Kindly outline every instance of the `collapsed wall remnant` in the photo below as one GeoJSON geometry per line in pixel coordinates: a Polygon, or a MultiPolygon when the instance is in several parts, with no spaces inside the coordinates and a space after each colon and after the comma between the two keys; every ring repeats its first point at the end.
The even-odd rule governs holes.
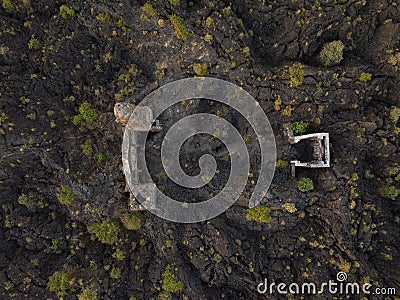
{"type": "Polygon", "coordinates": [[[284,127],[288,136],[289,143],[298,146],[297,149],[300,155],[296,160],[292,160],[290,161],[292,168],[292,176],[295,176],[295,167],[321,168],[330,167],[330,161],[329,138],[329,133],[317,133],[295,136],[294,135],[292,130],[290,124],[284,124],[284,127]]]}

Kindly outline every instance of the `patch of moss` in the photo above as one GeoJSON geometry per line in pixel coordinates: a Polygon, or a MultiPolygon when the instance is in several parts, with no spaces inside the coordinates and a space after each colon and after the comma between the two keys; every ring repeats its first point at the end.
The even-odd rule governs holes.
{"type": "Polygon", "coordinates": [[[92,156],[93,152],[93,149],[91,145],[89,144],[82,144],[81,147],[82,152],[84,155],[88,157],[92,156]]]}
{"type": "Polygon", "coordinates": [[[38,49],[40,46],[40,42],[36,37],[35,39],[35,35],[32,35],[31,38],[28,43],[28,48],[31,49],[38,49]]]}
{"type": "Polygon", "coordinates": [[[343,51],[345,47],[343,43],[339,40],[335,41],[333,41],[324,45],[319,55],[319,59],[320,63],[324,66],[329,67],[337,65],[342,61],[343,57],[343,51]]]}
{"type": "Polygon", "coordinates": [[[136,230],[140,228],[141,226],[141,221],[139,213],[135,212],[124,212],[121,216],[120,218],[122,223],[126,229],[131,230],[136,230]]]}
{"type": "Polygon", "coordinates": [[[207,63],[197,63],[193,64],[193,70],[197,76],[204,77],[208,72],[208,68],[207,63]]]}
{"type": "Polygon", "coordinates": [[[11,0],[2,0],[2,7],[6,10],[10,10],[14,8],[14,6],[11,0]]]}
{"type": "Polygon", "coordinates": [[[92,108],[91,104],[87,102],[84,102],[80,105],[79,110],[79,114],[74,116],[73,119],[73,123],[76,125],[81,126],[85,124],[86,123],[91,123],[97,120],[98,115],[97,111],[93,108],[92,108]]]}
{"type": "Polygon", "coordinates": [[[270,208],[269,208],[265,206],[258,206],[260,207],[255,207],[247,209],[246,219],[249,221],[254,221],[264,223],[268,223],[271,221],[270,212],[270,208]]]}
{"type": "Polygon", "coordinates": [[[394,186],[389,186],[382,188],[380,191],[380,193],[382,196],[390,198],[391,200],[395,200],[398,196],[400,193],[400,189],[399,189],[394,186]]]}
{"type": "Polygon", "coordinates": [[[97,294],[96,292],[89,289],[84,289],[78,296],[78,300],[97,300],[97,294]]]}
{"type": "Polygon", "coordinates": [[[177,280],[174,274],[173,273],[170,265],[168,265],[162,275],[163,278],[162,283],[162,287],[164,291],[169,292],[177,292],[182,291],[183,287],[183,285],[181,281],[177,280]]]}
{"type": "MultiPolygon", "coordinates": [[[[390,111],[390,117],[391,121],[395,124],[397,123],[400,117],[400,108],[395,106],[393,106],[390,111]]],[[[0,120],[0,125],[1,123],[1,118],[0,120]]]]}
{"type": "Polygon", "coordinates": [[[294,134],[304,134],[308,127],[308,123],[303,121],[296,121],[291,123],[291,128],[294,134]]]}
{"type": "Polygon", "coordinates": [[[75,200],[75,196],[72,191],[65,186],[61,186],[60,191],[58,195],[58,199],[60,203],[65,205],[69,205],[75,200]]]}
{"type": "Polygon", "coordinates": [[[121,229],[120,225],[118,221],[114,221],[108,222],[109,221],[104,221],[101,223],[97,223],[93,224],[88,227],[88,232],[94,236],[96,238],[102,243],[106,244],[111,245],[115,244],[118,240],[118,235],[121,230],[121,229]]]}
{"type": "Polygon", "coordinates": [[[61,297],[67,294],[67,292],[72,291],[73,289],[72,285],[71,285],[69,276],[66,272],[60,271],[55,271],[49,278],[47,286],[48,288],[51,292],[56,292],[57,296],[61,297]]]}
{"type": "Polygon", "coordinates": [[[298,188],[301,192],[305,192],[312,191],[314,188],[313,181],[309,178],[304,177],[300,179],[299,178],[298,184],[298,188]]]}
{"type": "Polygon", "coordinates": [[[358,81],[365,82],[366,82],[372,79],[372,74],[370,73],[363,73],[365,72],[361,73],[358,79],[360,80],[358,81]]]}
{"type": "Polygon", "coordinates": [[[290,85],[290,87],[296,87],[302,85],[304,78],[304,74],[305,74],[304,70],[304,66],[300,63],[295,63],[289,67],[290,85]]]}
{"type": "Polygon", "coordinates": [[[62,18],[67,19],[67,18],[75,16],[75,12],[74,9],[71,8],[66,5],[62,5],[61,7],[60,5],[60,14],[62,18]]]}
{"type": "Polygon", "coordinates": [[[174,15],[169,16],[169,20],[174,28],[175,33],[176,37],[177,37],[183,40],[186,40],[189,35],[189,33],[186,27],[183,22],[184,22],[183,18],[180,17],[174,14],[174,15]]]}
{"type": "Polygon", "coordinates": [[[158,14],[157,12],[152,5],[153,4],[147,3],[146,3],[142,6],[142,10],[147,14],[153,17],[157,16],[158,14]]]}

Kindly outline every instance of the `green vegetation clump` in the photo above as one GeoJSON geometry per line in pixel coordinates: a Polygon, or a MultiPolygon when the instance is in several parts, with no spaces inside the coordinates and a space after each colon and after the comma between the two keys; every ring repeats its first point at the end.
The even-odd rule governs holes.
{"type": "Polygon", "coordinates": [[[73,123],[76,125],[81,126],[86,123],[91,123],[97,120],[98,115],[97,111],[93,108],[92,108],[90,103],[86,102],[84,102],[80,105],[79,110],[79,114],[74,116],[73,119],[73,123]]]}
{"type": "Polygon", "coordinates": [[[149,15],[153,17],[157,16],[158,14],[156,10],[154,8],[150,3],[146,3],[142,6],[142,10],[149,15]]]}
{"type": "Polygon", "coordinates": [[[60,5],[60,14],[62,18],[67,19],[67,18],[75,16],[75,12],[74,9],[71,8],[66,5],[62,5],[61,7],[60,5]]]}
{"type": "Polygon", "coordinates": [[[390,198],[391,200],[395,200],[400,193],[400,189],[399,189],[394,186],[387,186],[389,187],[385,187],[380,190],[381,195],[390,198]]]}
{"type": "Polygon", "coordinates": [[[18,203],[22,205],[24,205],[29,209],[33,207],[34,203],[34,195],[31,193],[27,193],[29,194],[21,194],[18,198],[18,203]]]}
{"type": "Polygon", "coordinates": [[[293,65],[289,67],[290,85],[290,87],[296,87],[302,85],[304,78],[304,74],[305,74],[303,65],[300,63],[294,63],[293,65]]]}
{"type": "Polygon", "coordinates": [[[277,168],[282,167],[287,167],[289,163],[287,161],[280,159],[278,160],[277,160],[275,165],[277,168]]]}
{"type": "Polygon", "coordinates": [[[297,209],[295,205],[295,203],[291,203],[287,202],[289,203],[284,203],[282,206],[283,209],[290,213],[293,213],[297,211],[297,209]]]}
{"type": "Polygon", "coordinates": [[[75,196],[72,191],[65,186],[61,186],[60,191],[58,195],[58,199],[60,203],[65,205],[69,205],[75,200],[75,196]]]}
{"type": "Polygon", "coordinates": [[[6,10],[10,10],[14,8],[14,6],[11,0],[2,0],[2,7],[6,10]]]}
{"type": "Polygon", "coordinates": [[[302,121],[298,121],[300,122],[292,122],[291,124],[291,128],[293,132],[293,134],[303,134],[307,130],[308,124],[309,123],[302,121]]]}
{"type": "Polygon", "coordinates": [[[36,36],[34,35],[32,35],[31,38],[28,43],[28,48],[31,49],[38,49],[40,46],[40,41],[34,37],[36,36]]]}
{"type": "Polygon", "coordinates": [[[81,147],[82,152],[84,155],[88,157],[92,156],[93,152],[93,149],[91,145],[89,144],[82,144],[81,147]]]}
{"type": "Polygon", "coordinates": [[[366,82],[372,79],[372,74],[370,73],[361,73],[359,77],[359,81],[364,82],[366,82]]]}
{"type": "Polygon", "coordinates": [[[169,20],[174,28],[175,33],[176,37],[177,37],[183,40],[187,40],[186,39],[189,35],[189,33],[183,22],[184,21],[183,18],[180,17],[174,14],[169,17],[169,20]]]}
{"type": "Polygon", "coordinates": [[[78,300],[97,300],[97,294],[96,292],[89,289],[84,289],[78,296],[78,300]]]}
{"type": "Polygon", "coordinates": [[[164,291],[169,292],[177,292],[182,291],[183,287],[183,286],[182,282],[176,279],[171,269],[171,267],[169,264],[162,275],[163,278],[162,283],[162,287],[164,291]]]}
{"type": "Polygon", "coordinates": [[[208,68],[207,63],[197,63],[193,64],[193,70],[197,76],[204,77],[208,72],[208,68]]]}
{"type": "Polygon", "coordinates": [[[2,125],[8,118],[6,114],[2,111],[0,109],[0,125],[2,125]]]}
{"type": "Polygon", "coordinates": [[[178,6],[180,4],[180,0],[169,0],[169,3],[173,6],[178,6]]]}
{"type": "Polygon", "coordinates": [[[298,188],[301,192],[305,192],[312,191],[314,188],[313,182],[310,178],[302,177],[298,182],[298,188]]]}
{"type": "Polygon", "coordinates": [[[136,230],[140,228],[141,226],[141,221],[139,213],[135,212],[124,212],[121,216],[120,218],[122,223],[126,229],[131,230],[136,230]]]}
{"type": "Polygon", "coordinates": [[[57,296],[61,297],[67,294],[68,291],[72,291],[74,289],[73,288],[70,282],[70,279],[67,273],[62,271],[55,271],[49,278],[48,284],[47,285],[48,289],[52,292],[56,292],[57,296]]]}
{"type": "Polygon", "coordinates": [[[173,298],[172,299],[172,294],[169,292],[164,291],[160,293],[159,293],[157,297],[157,300],[172,300],[173,298]]]}
{"type": "Polygon", "coordinates": [[[101,223],[96,223],[88,227],[88,231],[102,243],[106,244],[111,245],[115,244],[118,240],[118,235],[121,230],[121,229],[120,225],[118,221],[114,221],[108,222],[109,221],[104,221],[101,223]]]}
{"type": "Polygon", "coordinates": [[[246,219],[249,221],[254,221],[264,223],[268,223],[271,221],[270,212],[270,208],[269,208],[265,206],[261,206],[259,207],[255,207],[247,209],[246,219]]]}
{"type": "Polygon", "coordinates": [[[339,40],[335,41],[333,41],[324,45],[319,55],[319,59],[320,63],[324,66],[329,67],[337,65],[342,61],[343,57],[343,51],[345,47],[343,43],[339,40]]]}
{"type": "MultiPolygon", "coordinates": [[[[395,106],[393,106],[390,111],[390,117],[391,121],[395,124],[397,123],[400,117],[400,108],[395,106]]],[[[1,118],[0,120],[0,125],[1,123],[1,118]]]]}

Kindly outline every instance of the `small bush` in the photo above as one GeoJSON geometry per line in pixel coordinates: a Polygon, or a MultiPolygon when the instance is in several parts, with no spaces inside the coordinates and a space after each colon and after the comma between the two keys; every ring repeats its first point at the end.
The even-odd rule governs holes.
{"type": "Polygon", "coordinates": [[[169,3],[173,6],[178,6],[180,4],[180,0],[169,0],[169,3]]]}
{"type": "Polygon", "coordinates": [[[312,191],[314,188],[313,182],[310,178],[302,177],[298,182],[298,188],[301,192],[305,192],[312,191]]]}
{"type": "Polygon", "coordinates": [[[197,76],[201,76],[202,77],[206,75],[207,75],[208,71],[207,63],[197,63],[193,64],[193,70],[197,76]]]}
{"type": "Polygon", "coordinates": [[[359,81],[364,82],[366,82],[372,79],[372,74],[370,73],[361,73],[359,77],[359,81]]]}
{"type": "Polygon", "coordinates": [[[97,294],[96,292],[89,289],[84,289],[78,296],[78,300],[97,300],[97,294]]]}
{"type": "Polygon", "coordinates": [[[156,10],[154,8],[150,3],[146,3],[142,6],[142,10],[149,15],[153,17],[157,16],[158,14],[156,10]]]}
{"type": "Polygon", "coordinates": [[[32,35],[31,38],[28,43],[28,48],[31,49],[38,49],[40,46],[40,41],[34,37],[36,36],[34,35],[32,35]]]}
{"type": "Polygon", "coordinates": [[[65,186],[61,186],[60,191],[58,197],[58,199],[60,203],[65,205],[69,205],[75,200],[75,196],[72,191],[65,186]]]}
{"type": "Polygon", "coordinates": [[[169,292],[177,292],[182,291],[183,287],[183,283],[176,279],[171,269],[171,267],[172,266],[168,265],[165,270],[165,271],[162,275],[163,278],[162,283],[162,287],[164,291],[169,292]]]}
{"type": "Polygon", "coordinates": [[[82,152],[84,155],[88,157],[92,156],[93,152],[93,149],[91,145],[89,144],[82,144],[81,147],[82,152]]]}
{"type": "Polygon", "coordinates": [[[68,274],[64,272],[60,271],[55,271],[49,278],[49,280],[47,285],[48,289],[52,292],[56,292],[57,296],[61,297],[67,294],[68,291],[72,291],[73,289],[72,285],[70,284],[70,280],[68,274]]]}
{"type": "Polygon", "coordinates": [[[14,8],[14,6],[11,0],[2,0],[2,7],[6,10],[10,10],[14,8]]]}
{"type": "Polygon", "coordinates": [[[290,85],[290,87],[296,87],[302,85],[304,78],[304,74],[305,74],[303,65],[300,63],[294,63],[293,65],[289,67],[290,85]]]}
{"type": "Polygon", "coordinates": [[[380,192],[382,196],[390,198],[391,200],[395,200],[400,193],[400,189],[399,189],[394,186],[389,186],[381,189],[380,192]]]}
{"type": "Polygon", "coordinates": [[[187,40],[186,39],[189,35],[189,33],[183,22],[184,21],[183,18],[180,17],[174,14],[169,17],[169,20],[174,28],[175,34],[177,37],[183,40],[187,40]]]}
{"type": "Polygon", "coordinates": [[[291,128],[293,132],[293,134],[303,134],[307,129],[308,125],[309,124],[303,121],[298,121],[300,122],[292,122],[291,124],[291,128]]]}
{"type": "Polygon", "coordinates": [[[30,193],[26,194],[21,194],[18,198],[18,202],[19,204],[24,205],[29,209],[33,207],[34,203],[34,198],[35,200],[34,194],[30,193]]]}
{"type": "Polygon", "coordinates": [[[121,221],[126,229],[131,230],[136,230],[140,228],[141,226],[141,221],[139,213],[135,212],[125,212],[120,216],[121,221]]]}
{"type": "Polygon", "coordinates": [[[103,223],[97,223],[89,226],[88,229],[89,233],[93,235],[95,237],[102,243],[106,244],[111,245],[115,244],[118,240],[118,235],[121,230],[121,228],[119,222],[115,221],[110,222],[106,221],[101,222],[103,223]]]}
{"type": "Polygon", "coordinates": [[[284,203],[282,206],[283,209],[290,213],[293,213],[297,211],[297,209],[295,205],[295,203],[291,203],[287,202],[289,203],[284,203]]]}
{"type": "Polygon", "coordinates": [[[333,41],[324,45],[319,55],[319,59],[320,63],[324,66],[329,67],[337,65],[342,61],[343,57],[343,51],[345,47],[343,43],[339,40],[335,41],[333,41]]]}
{"type": "Polygon", "coordinates": [[[92,108],[91,104],[87,102],[84,102],[80,105],[79,110],[79,114],[74,116],[73,119],[73,123],[76,125],[81,126],[86,123],[91,123],[97,120],[98,115],[97,111],[93,108],[92,108]]]}
{"type": "Polygon", "coordinates": [[[270,212],[270,208],[269,208],[265,206],[261,206],[259,207],[255,207],[247,209],[246,219],[249,221],[254,221],[264,223],[268,223],[271,221],[270,212]]]}
{"type": "Polygon", "coordinates": [[[60,8],[60,14],[62,18],[67,19],[67,18],[75,16],[75,12],[74,9],[71,8],[65,5],[62,5],[60,8]]]}
{"type": "MultiPolygon", "coordinates": [[[[390,117],[391,121],[395,124],[397,123],[400,117],[400,108],[395,106],[393,106],[390,111],[390,117]]],[[[1,125],[1,120],[0,123],[1,125]]]]}

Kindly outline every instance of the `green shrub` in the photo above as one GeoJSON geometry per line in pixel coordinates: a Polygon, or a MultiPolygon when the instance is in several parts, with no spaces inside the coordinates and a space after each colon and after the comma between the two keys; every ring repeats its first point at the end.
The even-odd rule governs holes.
{"type": "Polygon", "coordinates": [[[159,293],[157,297],[157,300],[172,300],[173,298],[172,299],[172,294],[169,292],[164,291],[164,292],[159,293]]]}
{"type": "Polygon", "coordinates": [[[183,283],[178,280],[177,280],[172,271],[170,265],[168,265],[162,275],[163,278],[162,283],[162,287],[164,291],[169,292],[177,292],[182,291],[183,287],[183,283]]]}
{"type": "Polygon", "coordinates": [[[391,200],[395,200],[400,193],[400,189],[399,189],[394,186],[387,186],[389,187],[385,187],[380,190],[381,195],[390,198],[391,200]]]}
{"type": "MultiPolygon", "coordinates": [[[[400,108],[395,106],[393,106],[390,111],[390,117],[391,121],[395,124],[397,123],[400,117],[400,108]]],[[[1,120],[0,123],[1,125],[1,120]]]]}
{"type": "Polygon", "coordinates": [[[322,65],[328,67],[337,65],[342,61],[343,57],[343,51],[345,47],[343,43],[339,40],[335,41],[333,41],[324,45],[319,55],[319,60],[322,65]]]}
{"type": "Polygon", "coordinates": [[[34,37],[36,36],[34,35],[32,35],[31,38],[28,43],[28,48],[31,49],[38,49],[40,46],[40,41],[34,37]]]}
{"type": "Polygon", "coordinates": [[[362,82],[366,82],[372,79],[372,74],[370,73],[361,73],[359,77],[359,80],[362,82]]]}
{"type": "Polygon", "coordinates": [[[48,289],[52,292],[56,292],[57,296],[61,297],[67,294],[68,291],[72,291],[74,289],[73,288],[70,282],[70,278],[69,278],[68,274],[62,271],[55,271],[49,278],[48,284],[47,285],[48,289]]]}
{"type": "Polygon", "coordinates": [[[268,223],[271,221],[270,212],[270,208],[269,208],[265,206],[260,206],[258,207],[248,208],[247,210],[246,219],[249,221],[254,221],[264,223],[268,223]]]}
{"type": "Polygon", "coordinates": [[[189,35],[189,33],[183,22],[184,21],[183,18],[180,17],[174,14],[169,17],[169,20],[174,28],[175,34],[177,37],[183,40],[187,40],[186,39],[189,35]]]}
{"type": "Polygon", "coordinates": [[[72,17],[75,16],[75,12],[74,9],[71,8],[65,5],[61,5],[63,6],[60,6],[60,14],[62,18],[67,19],[68,17],[72,17]]]}
{"type": "Polygon", "coordinates": [[[139,213],[135,212],[124,212],[121,216],[120,218],[122,223],[126,229],[131,230],[136,230],[140,228],[141,226],[141,221],[139,213]]]}
{"type": "Polygon", "coordinates": [[[11,0],[2,0],[2,7],[6,10],[10,10],[14,8],[14,6],[11,0]]]}
{"type": "Polygon", "coordinates": [[[307,130],[308,124],[309,123],[302,121],[298,121],[300,122],[292,122],[291,124],[291,128],[293,132],[293,134],[302,134],[307,130]]]}
{"type": "Polygon", "coordinates": [[[78,300],[97,300],[97,294],[96,292],[89,289],[84,289],[78,296],[78,300]]]}
{"type": "Polygon", "coordinates": [[[289,67],[290,85],[290,87],[296,87],[302,85],[304,78],[304,74],[305,74],[303,65],[300,63],[295,63],[289,67]]]}
{"type": "Polygon", "coordinates": [[[79,110],[79,114],[74,116],[73,119],[73,123],[76,125],[81,126],[86,123],[91,123],[97,120],[98,115],[97,111],[93,108],[92,108],[91,104],[87,102],[84,102],[80,105],[79,110]]]}
{"type": "Polygon", "coordinates": [[[34,194],[30,193],[26,194],[21,194],[18,198],[18,202],[19,204],[24,205],[29,209],[33,207],[34,203],[34,198],[35,200],[34,194]]]}
{"type": "Polygon", "coordinates": [[[154,8],[150,3],[145,3],[142,7],[143,11],[149,15],[153,17],[157,16],[158,14],[156,10],[154,8]]]}
{"type": "Polygon", "coordinates": [[[169,3],[173,6],[178,6],[180,4],[180,0],[169,0],[169,3]]]}
{"type": "Polygon", "coordinates": [[[309,178],[304,177],[300,179],[299,178],[298,184],[298,188],[301,192],[305,192],[312,191],[314,188],[313,181],[309,178]]]}
{"type": "Polygon", "coordinates": [[[197,76],[201,76],[202,77],[206,75],[207,75],[208,71],[207,63],[197,63],[193,64],[193,70],[197,76]]]}
{"type": "Polygon", "coordinates": [[[81,147],[82,152],[84,155],[88,157],[92,156],[93,152],[93,149],[91,145],[89,144],[82,144],[81,147]]]}
{"type": "Polygon", "coordinates": [[[109,221],[104,221],[101,223],[96,223],[89,226],[88,229],[89,233],[93,235],[95,237],[102,243],[106,244],[111,245],[115,244],[118,240],[118,235],[121,230],[121,229],[120,225],[118,221],[114,221],[108,222],[109,221]]]}
{"type": "Polygon", "coordinates": [[[117,279],[121,277],[122,269],[122,268],[117,267],[113,267],[111,271],[110,272],[110,277],[114,279],[117,279]]]}
{"type": "Polygon", "coordinates": [[[58,199],[60,203],[65,205],[69,205],[75,200],[75,196],[72,191],[65,186],[61,186],[60,191],[58,195],[58,199]]]}

